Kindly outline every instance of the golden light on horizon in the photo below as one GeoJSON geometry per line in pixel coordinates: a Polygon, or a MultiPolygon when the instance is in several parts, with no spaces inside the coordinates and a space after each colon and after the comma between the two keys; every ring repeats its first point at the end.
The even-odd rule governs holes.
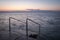
{"type": "Polygon", "coordinates": [[[16,10],[23,10],[30,9],[34,9],[47,10],[60,10],[60,3],[59,5],[60,2],[56,0],[55,1],[53,0],[0,0],[0,11],[4,11],[9,10],[7,11],[16,10]]]}
{"type": "Polygon", "coordinates": [[[22,10],[31,9],[35,9],[46,10],[60,10],[60,7],[56,6],[58,7],[53,7],[49,6],[51,7],[43,5],[42,7],[42,4],[40,4],[39,7],[32,5],[24,5],[20,6],[22,5],[15,6],[17,5],[12,5],[0,6],[0,11],[7,11],[18,10],[22,10]]]}
{"type": "Polygon", "coordinates": [[[0,10],[5,10],[3,11],[8,10],[8,11],[11,10],[9,11],[14,10],[21,10],[32,9],[38,9],[40,8],[36,8],[32,6],[28,5],[29,6],[23,5],[25,6],[4,6],[0,7],[0,10]]]}
{"type": "Polygon", "coordinates": [[[22,10],[31,9],[35,9],[46,10],[60,10],[60,8],[46,8],[48,7],[42,8],[44,7],[38,8],[32,8],[20,7],[0,7],[0,11],[7,11],[18,10],[22,10]]]}

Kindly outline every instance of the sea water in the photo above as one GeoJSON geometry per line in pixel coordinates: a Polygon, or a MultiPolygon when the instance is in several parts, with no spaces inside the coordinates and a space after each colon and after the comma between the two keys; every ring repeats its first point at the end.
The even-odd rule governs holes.
{"type": "MultiPolygon", "coordinates": [[[[27,17],[28,18],[40,24],[40,35],[42,35],[44,39],[45,38],[48,40],[60,40],[60,12],[42,12],[32,13],[28,12],[30,13],[0,13],[0,31],[5,30],[9,30],[8,26],[9,28],[9,17],[12,17],[22,21],[25,22],[25,23],[22,23],[13,19],[11,19],[11,22],[12,30],[16,30],[20,29],[25,30],[25,27],[23,27],[27,25],[25,25],[26,22],[27,17]],[[23,26],[21,26],[22,24],[23,26]]],[[[38,27],[39,29],[38,25],[33,23],[34,22],[28,21],[28,28],[29,30],[37,33],[38,30],[39,32],[38,27]]],[[[29,33],[31,33],[30,31],[29,33]]],[[[25,34],[24,32],[23,34],[25,34]]]]}

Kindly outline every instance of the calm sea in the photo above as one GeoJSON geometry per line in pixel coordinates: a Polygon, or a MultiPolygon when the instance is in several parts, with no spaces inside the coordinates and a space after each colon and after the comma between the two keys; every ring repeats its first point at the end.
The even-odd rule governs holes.
{"type": "MultiPolygon", "coordinates": [[[[26,22],[26,18],[28,18],[40,24],[40,31],[40,35],[43,35],[43,38],[47,38],[47,40],[60,40],[60,12],[47,12],[43,13],[45,12],[41,12],[39,13],[0,13],[0,29],[4,29],[2,28],[8,29],[9,23],[9,17],[12,17],[16,19],[20,20],[24,22],[26,22]]],[[[22,23],[13,19],[11,19],[11,25],[14,31],[15,30],[18,29],[16,30],[20,29],[25,30],[25,26],[24,28],[25,24],[26,23],[22,23]],[[16,27],[16,28],[15,29],[15,27],[16,27]]],[[[28,27],[29,31],[35,32],[37,31],[38,32],[39,31],[38,28],[39,28],[38,25],[39,24],[36,24],[28,20],[28,27]]],[[[28,32],[30,33],[32,32],[28,32]]]]}

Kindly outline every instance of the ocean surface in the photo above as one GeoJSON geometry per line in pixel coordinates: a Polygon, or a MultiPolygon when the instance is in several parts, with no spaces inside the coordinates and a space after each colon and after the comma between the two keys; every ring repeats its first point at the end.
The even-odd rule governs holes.
{"type": "Polygon", "coordinates": [[[39,33],[39,25],[38,24],[40,24],[40,35],[41,35],[41,37],[43,37],[43,39],[40,40],[45,40],[46,39],[46,40],[60,40],[60,12],[40,12],[39,13],[37,12],[37,13],[0,13],[0,35],[1,35],[0,37],[0,40],[3,37],[3,35],[1,35],[3,32],[2,31],[9,30],[9,17],[13,17],[11,18],[10,22],[11,21],[11,31],[17,34],[17,33],[21,33],[21,34],[26,35],[26,20],[28,18],[38,23],[38,24],[35,24],[35,23],[29,20],[28,20],[28,35],[30,35],[30,34],[38,34],[39,33]],[[14,19],[11,19],[14,18],[20,20],[20,21],[14,20],[14,19]],[[20,21],[22,21],[21,23],[20,21]],[[2,37],[1,36],[2,36],[2,37]]]}

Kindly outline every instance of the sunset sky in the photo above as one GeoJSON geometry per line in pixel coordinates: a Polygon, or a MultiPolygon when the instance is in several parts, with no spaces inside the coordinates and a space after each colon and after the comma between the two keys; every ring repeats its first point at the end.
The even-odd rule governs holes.
{"type": "Polygon", "coordinates": [[[60,0],[0,0],[0,11],[3,11],[10,10],[8,11],[13,10],[21,10],[30,9],[34,9],[47,10],[60,10],[60,0]]]}

